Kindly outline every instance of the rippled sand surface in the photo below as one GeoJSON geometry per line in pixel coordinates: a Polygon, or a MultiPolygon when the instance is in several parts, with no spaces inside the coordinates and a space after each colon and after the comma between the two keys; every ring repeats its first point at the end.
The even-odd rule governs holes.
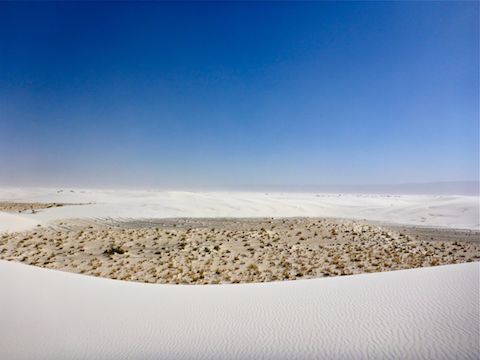
{"type": "Polygon", "coordinates": [[[479,359],[479,262],[331,278],[251,284],[206,286],[186,285],[155,285],[96,278],[9,262],[0,261],[0,348],[5,359],[279,359],[479,359]]]}

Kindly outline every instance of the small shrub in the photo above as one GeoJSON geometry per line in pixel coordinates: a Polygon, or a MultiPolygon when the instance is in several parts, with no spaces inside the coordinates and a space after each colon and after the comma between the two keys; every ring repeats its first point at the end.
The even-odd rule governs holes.
{"type": "Polygon", "coordinates": [[[103,254],[106,255],[111,256],[115,254],[124,254],[125,252],[126,251],[121,248],[122,247],[118,247],[114,245],[109,248],[105,250],[103,254]]]}

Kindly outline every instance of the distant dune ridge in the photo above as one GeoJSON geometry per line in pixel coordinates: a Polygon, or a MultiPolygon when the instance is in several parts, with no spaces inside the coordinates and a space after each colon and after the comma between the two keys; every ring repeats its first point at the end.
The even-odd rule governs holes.
{"type": "Polygon", "coordinates": [[[94,190],[90,189],[0,188],[0,201],[59,203],[85,204],[80,206],[64,206],[40,210],[34,214],[23,213],[7,214],[0,212],[0,231],[15,231],[17,225],[24,230],[24,222],[40,224],[64,218],[81,218],[85,217],[106,218],[161,218],[184,217],[324,217],[345,218],[415,225],[479,230],[479,196],[455,195],[402,195],[349,193],[351,194],[313,192],[307,193],[294,192],[200,191],[94,190]]]}
{"type": "Polygon", "coordinates": [[[303,192],[343,193],[383,194],[408,195],[480,195],[480,182],[476,181],[453,181],[449,182],[436,182],[414,183],[380,184],[335,185],[331,184],[317,185],[313,184],[297,185],[248,185],[224,187],[224,189],[244,191],[303,192]]]}

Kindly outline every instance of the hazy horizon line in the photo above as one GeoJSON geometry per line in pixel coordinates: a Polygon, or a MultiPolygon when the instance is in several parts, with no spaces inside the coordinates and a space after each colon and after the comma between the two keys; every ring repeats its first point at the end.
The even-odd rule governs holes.
{"type": "Polygon", "coordinates": [[[480,195],[480,180],[462,180],[460,181],[442,181],[420,182],[387,183],[339,184],[258,184],[188,185],[170,186],[172,185],[114,185],[75,185],[71,184],[29,185],[0,184],[0,187],[9,188],[55,188],[66,191],[77,189],[103,190],[174,191],[235,191],[282,192],[311,192],[338,193],[407,194],[470,195],[480,195]]]}

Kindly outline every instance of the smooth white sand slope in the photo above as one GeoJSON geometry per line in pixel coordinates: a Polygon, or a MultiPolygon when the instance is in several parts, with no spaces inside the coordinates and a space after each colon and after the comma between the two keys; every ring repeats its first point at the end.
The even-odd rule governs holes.
{"type": "Polygon", "coordinates": [[[0,212],[0,232],[13,231],[24,231],[36,226],[38,224],[42,222],[25,216],[20,216],[16,214],[13,214],[0,212]]]}
{"type": "Polygon", "coordinates": [[[0,229],[14,231],[18,229],[17,225],[22,223],[21,219],[33,220],[37,223],[63,218],[89,217],[157,218],[166,217],[277,217],[298,216],[350,218],[418,225],[473,229],[480,229],[479,210],[479,200],[477,196],[431,195],[385,195],[290,193],[218,192],[138,191],[78,190],[57,193],[58,189],[0,189],[0,200],[43,202],[93,203],[89,205],[60,207],[43,210],[36,214],[15,214],[16,220],[0,218],[0,229]]]}
{"type": "Polygon", "coordinates": [[[60,359],[71,358],[94,359],[172,359],[185,358],[208,359],[306,358],[381,359],[391,358],[462,359],[477,359],[479,355],[479,263],[474,263],[334,278],[258,284],[199,286],[142,284],[91,277],[0,261],[0,348],[3,359],[60,359]]]}

